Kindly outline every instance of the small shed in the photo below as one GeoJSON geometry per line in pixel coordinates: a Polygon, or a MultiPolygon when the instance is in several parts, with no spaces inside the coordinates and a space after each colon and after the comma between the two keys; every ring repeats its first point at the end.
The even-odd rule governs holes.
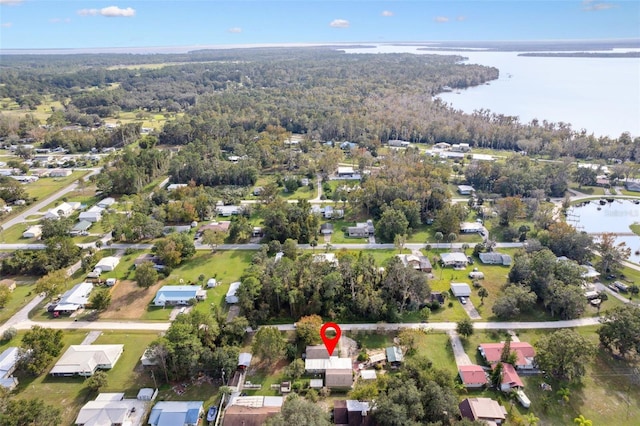
{"type": "Polygon", "coordinates": [[[158,393],[158,389],[148,388],[141,388],[137,395],[137,400],[144,401],[150,401],[155,399],[158,393]]]}
{"type": "Polygon", "coordinates": [[[217,280],[214,278],[210,278],[207,282],[207,288],[213,288],[217,286],[218,284],[217,280]]]}
{"type": "Polygon", "coordinates": [[[0,287],[4,287],[8,288],[11,293],[17,286],[16,281],[15,281],[11,279],[3,279],[1,280],[0,281],[0,287]]]}
{"type": "Polygon", "coordinates": [[[22,235],[23,238],[40,238],[42,234],[42,226],[40,225],[33,225],[35,226],[30,226],[22,235]]]}
{"type": "Polygon", "coordinates": [[[387,347],[386,349],[386,353],[387,361],[393,365],[395,366],[400,365],[403,361],[403,354],[401,348],[394,346],[392,347],[387,347]]]}
{"type": "Polygon", "coordinates": [[[360,376],[362,380],[375,380],[377,379],[377,375],[375,370],[361,370],[360,372],[360,376]]]}
{"type": "Polygon", "coordinates": [[[465,283],[451,283],[450,287],[452,292],[455,297],[469,297],[471,294],[471,290],[469,285],[465,283]]]}
{"type": "Polygon", "coordinates": [[[104,272],[112,271],[116,268],[120,261],[120,258],[113,256],[109,256],[102,258],[95,266],[96,269],[100,269],[104,272]]]}
{"type": "Polygon", "coordinates": [[[324,385],[323,379],[310,379],[310,385],[309,383],[310,388],[315,389],[321,389],[324,385]]]}
{"type": "Polygon", "coordinates": [[[329,223],[325,223],[320,226],[320,233],[323,235],[328,235],[333,234],[334,230],[334,228],[333,224],[329,223]]]}

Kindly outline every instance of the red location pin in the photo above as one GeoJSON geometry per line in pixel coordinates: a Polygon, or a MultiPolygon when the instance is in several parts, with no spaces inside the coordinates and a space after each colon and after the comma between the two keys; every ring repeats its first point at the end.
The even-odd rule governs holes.
{"type": "Polygon", "coordinates": [[[323,324],[320,330],[320,335],[323,342],[328,352],[329,356],[332,356],[335,348],[341,336],[341,329],[337,324],[332,322],[327,323],[323,324]],[[336,335],[332,338],[327,337],[326,333],[328,329],[334,329],[336,335]]]}

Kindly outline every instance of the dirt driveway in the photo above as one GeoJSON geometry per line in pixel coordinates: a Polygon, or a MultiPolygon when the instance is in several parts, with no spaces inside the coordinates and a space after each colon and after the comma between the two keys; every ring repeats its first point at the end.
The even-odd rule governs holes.
{"type": "Polygon", "coordinates": [[[100,319],[139,319],[143,315],[151,301],[154,298],[157,291],[163,285],[163,281],[159,282],[153,286],[146,289],[137,286],[136,281],[126,280],[122,280],[116,284],[111,293],[112,300],[108,310],[100,314],[100,319]]]}

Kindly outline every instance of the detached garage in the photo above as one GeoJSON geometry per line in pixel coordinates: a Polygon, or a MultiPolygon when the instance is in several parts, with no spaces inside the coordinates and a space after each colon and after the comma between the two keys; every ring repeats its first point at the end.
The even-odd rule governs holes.
{"type": "Polygon", "coordinates": [[[113,256],[103,257],[96,265],[95,268],[100,270],[104,272],[113,271],[119,263],[120,262],[120,258],[113,256]]]}
{"type": "Polygon", "coordinates": [[[452,292],[455,297],[469,297],[471,294],[471,290],[469,285],[465,283],[451,283],[450,287],[452,292]]]}

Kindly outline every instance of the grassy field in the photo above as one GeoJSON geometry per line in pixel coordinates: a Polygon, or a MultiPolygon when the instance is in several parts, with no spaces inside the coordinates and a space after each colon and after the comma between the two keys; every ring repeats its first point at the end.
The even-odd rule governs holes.
{"type": "Polygon", "coordinates": [[[27,280],[25,280],[25,277],[20,277],[21,281],[16,281],[17,287],[11,294],[10,298],[6,305],[0,309],[0,324],[4,323],[27,303],[35,297],[34,288],[35,278],[27,280]]]}
{"type": "Polygon", "coordinates": [[[39,239],[35,238],[23,238],[22,235],[30,226],[38,224],[36,221],[31,223],[20,223],[13,226],[7,229],[3,229],[0,233],[0,241],[4,243],[10,244],[17,243],[25,244],[34,243],[40,243],[39,239]]]}
{"type": "Polygon", "coordinates": [[[575,184],[571,184],[569,187],[570,190],[574,190],[585,194],[592,195],[604,195],[604,188],[595,186],[584,186],[580,187],[579,185],[575,184]]]}
{"type": "Polygon", "coordinates": [[[69,185],[73,182],[81,177],[86,176],[90,171],[74,171],[70,176],[58,178],[42,178],[35,182],[26,185],[26,190],[30,197],[40,200],[55,193],[69,185]]]}

